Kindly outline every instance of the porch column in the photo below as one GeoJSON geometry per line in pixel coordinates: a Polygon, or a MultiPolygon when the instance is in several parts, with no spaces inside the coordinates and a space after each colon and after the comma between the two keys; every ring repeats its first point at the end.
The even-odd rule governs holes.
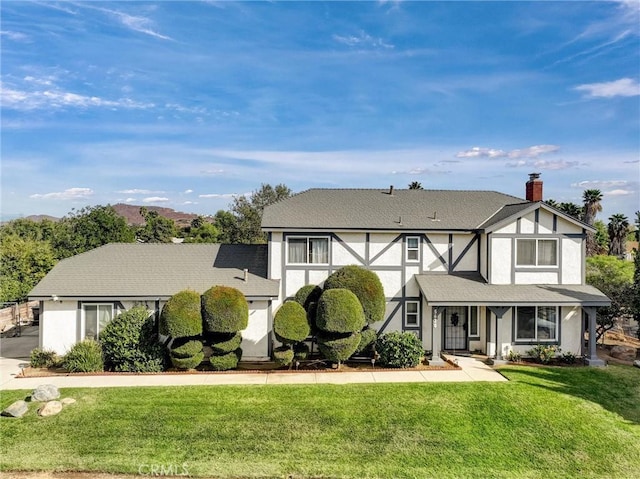
{"type": "Polygon", "coordinates": [[[440,355],[442,347],[441,344],[442,333],[438,330],[439,315],[441,308],[437,306],[432,306],[432,318],[431,322],[432,334],[432,360],[428,363],[432,365],[437,365],[444,364],[444,362],[440,355]]]}
{"type": "Polygon", "coordinates": [[[606,366],[606,362],[598,358],[596,350],[596,307],[582,307],[588,317],[588,330],[589,334],[588,345],[588,351],[585,357],[585,363],[589,366],[594,366],[599,367],[606,366]]]}
{"type": "Polygon", "coordinates": [[[502,347],[500,341],[500,330],[501,320],[504,314],[509,310],[509,306],[487,306],[488,309],[494,314],[496,318],[495,325],[495,349],[496,347],[495,355],[495,359],[499,361],[503,359],[502,354],[502,347]]]}

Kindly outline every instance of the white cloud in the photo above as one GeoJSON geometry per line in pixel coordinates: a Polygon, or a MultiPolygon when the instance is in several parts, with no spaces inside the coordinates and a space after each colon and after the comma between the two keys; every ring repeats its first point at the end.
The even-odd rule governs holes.
{"type": "Polygon", "coordinates": [[[458,152],[455,157],[462,158],[478,158],[482,157],[487,158],[502,158],[507,157],[512,159],[525,158],[535,158],[543,154],[552,153],[558,151],[559,147],[555,145],[536,145],[526,148],[507,151],[500,149],[478,147],[474,147],[468,150],[458,152]]]}
{"type": "Polygon", "coordinates": [[[78,187],[65,190],[61,192],[54,192],[43,194],[36,194],[30,195],[30,198],[39,199],[52,199],[69,200],[82,199],[91,197],[94,193],[93,189],[87,188],[76,188],[78,187]]]}
{"type": "Polygon", "coordinates": [[[166,202],[170,201],[169,198],[163,197],[154,196],[152,197],[148,197],[143,199],[142,201],[145,203],[155,203],[166,202]]]}
{"type": "Polygon", "coordinates": [[[25,34],[20,32],[10,31],[0,31],[0,35],[1,37],[5,37],[10,40],[19,42],[28,40],[29,37],[25,34]]]}
{"type": "Polygon", "coordinates": [[[596,180],[594,181],[583,181],[571,184],[571,186],[575,188],[594,189],[603,189],[621,187],[627,186],[630,182],[623,180],[596,180]]]}
{"type": "Polygon", "coordinates": [[[222,169],[209,169],[207,170],[202,170],[201,169],[200,174],[210,176],[215,176],[223,174],[226,171],[222,169]]]}
{"type": "Polygon", "coordinates": [[[173,40],[171,37],[161,34],[153,28],[153,22],[150,18],[132,15],[119,11],[100,7],[90,6],[84,3],[83,7],[93,9],[104,13],[117,19],[121,25],[134,31],[148,35],[157,38],[165,40],[173,40]]]}
{"type": "Polygon", "coordinates": [[[578,167],[582,164],[578,161],[574,161],[556,160],[557,161],[539,160],[534,161],[530,160],[516,160],[518,161],[507,162],[506,166],[511,168],[528,167],[544,170],[564,170],[578,167]]]}
{"type": "Polygon", "coordinates": [[[342,35],[334,34],[333,39],[337,42],[352,47],[382,48],[386,49],[390,49],[394,48],[394,45],[390,44],[379,38],[375,38],[365,32],[362,30],[356,35],[342,35]]]}
{"type": "Polygon", "coordinates": [[[555,145],[537,145],[526,148],[513,150],[508,153],[508,158],[535,158],[543,154],[552,153],[558,151],[559,147],[555,145]]]}
{"type": "Polygon", "coordinates": [[[132,203],[138,200],[135,199],[137,198],[133,198],[129,197],[122,201],[125,203],[132,203]]]}
{"type": "Polygon", "coordinates": [[[392,171],[391,174],[396,175],[396,174],[413,175],[423,175],[428,174],[432,175],[441,174],[447,174],[451,171],[441,171],[433,170],[428,168],[420,167],[415,167],[408,170],[402,171],[392,171]]]}
{"type": "Polygon", "coordinates": [[[188,189],[184,191],[183,194],[189,194],[193,193],[193,190],[192,189],[188,189]]]}
{"type": "Polygon", "coordinates": [[[494,149],[478,147],[472,147],[471,149],[459,152],[456,155],[456,157],[461,158],[470,158],[485,157],[494,158],[503,157],[508,154],[503,150],[494,149]]]}
{"type": "Polygon", "coordinates": [[[634,191],[630,190],[618,189],[613,189],[615,190],[608,191],[603,194],[606,196],[628,196],[634,194],[634,191]]]}
{"type": "Polygon", "coordinates": [[[238,194],[232,193],[228,194],[203,194],[197,196],[200,198],[232,198],[238,196],[238,194]]]}
{"type": "Polygon", "coordinates": [[[144,195],[155,194],[161,194],[166,192],[164,191],[157,191],[145,189],[129,189],[127,190],[123,190],[117,191],[117,193],[126,194],[140,194],[144,195]]]}
{"type": "Polygon", "coordinates": [[[185,201],[180,204],[185,205],[193,205],[198,204],[197,202],[189,201],[185,201]]]}
{"type": "Polygon", "coordinates": [[[615,81],[597,83],[585,84],[573,88],[578,91],[586,92],[586,97],[591,98],[611,98],[620,96],[625,97],[640,96],[640,83],[634,79],[628,78],[623,78],[615,81]]]}

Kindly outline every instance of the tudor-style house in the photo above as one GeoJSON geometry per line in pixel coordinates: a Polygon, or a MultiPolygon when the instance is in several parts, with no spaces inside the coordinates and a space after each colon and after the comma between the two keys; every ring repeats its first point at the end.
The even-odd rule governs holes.
{"type": "Polygon", "coordinates": [[[328,275],[342,266],[355,264],[376,272],[383,285],[388,306],[384,320],[374,325],[380,332],[399,330],[415,333],[437,363],[442,352],[480,351],[499,360],[513,350],[523,354],[537,344],[557,344],[562,350],[585,356],[587,363],[601,366],[595,350],[596,307],[610,305],[610,300],[598,290],[585,284],[585,237],[591,227],[542,202],[542,181],[533,173],[526,185],[526,200],[492,191],[342,189],[310,189],[266,208],[261,225],[268,234],[268,245],[111,244],[62,261],[30,292],[29,299],[40,300],[40,346],[63,353],[84,337],[95,336],[118,311],[140,303],[157,315],[169,296],[189,287],[201,293],[216,283],[239,288],[249,300],[249,327],[243,333],[244,359],[268,359],[272,348],[271,323],[276,309],[306,284],[321,285],[328,275]],[[585,323],[590,331],[588,348],[584,343],[585,323]]]}

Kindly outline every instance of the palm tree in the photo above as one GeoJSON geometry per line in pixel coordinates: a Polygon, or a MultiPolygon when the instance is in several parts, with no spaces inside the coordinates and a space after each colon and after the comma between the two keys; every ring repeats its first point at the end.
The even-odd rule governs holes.
{"type": "Polygon", "coordinates": [[[416,181],[412,181],[408,186],[409,189],[412,190],[422,190],[423,188],[420,182],[416,181]]]}
{"type": "Polygon", "coordinates": [[[629,222],[627,217],[622,214],[614,214],[609,218],[608,231],[610,240],[609,249],[609,255],[621,257],[625,254],[626,246],[626,237],[628,232],[629,222]]]}
{"type": "Polygon", "coordinates": [[[561,211],[579,220],[583,219],[584,213],[583,215],[584,208],[571,202],[562,202],[558,207],[561,211]]]}
{"type": "Polygon", "coordinates": [[[635,241],[640,242],[640,211],[636,211],[635,213],[636,217],[635,222],[635,241]]]}
{"type": "MultiPolygon", "coordinates": [[[[596,189],[588,189],[583,192],[584,214],[584,222],[591,226],[594,224],[595,218],[598,212],[602,211],[602,207],[600,203],[602,199],[602,194],[600,190],[596,189]]],[[[588,232],[586,240],[586,251],[588,257],[597,254],[597,246],[594,233],[588,232]]]]}

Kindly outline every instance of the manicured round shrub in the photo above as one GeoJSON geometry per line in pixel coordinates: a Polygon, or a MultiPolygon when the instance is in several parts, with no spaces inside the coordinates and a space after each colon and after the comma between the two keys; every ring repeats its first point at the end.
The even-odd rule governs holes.
{"type": "Polygon", "coordinates": [[[213,369],[217,371],[221,371],[233,369],[237,367],[239,359],[242,355],[242,349],[237,349],[237,350],[223,355],[215,356],[211,356],[209,360],[211,365],[213,369]]]}
{"type": "Polygon", "coordinates": [[[174,338],[182,338],[186,337],[197,336],[202,333],[202,320],[200,304],[200,296],[197,292],[190,290],[184,290],[172,296],[163,307],[160,318],[159,330],[160,334],[174,338]]]}
{"type": "Polygon", "coordinates": [[[414,334],[407,332],[403,333],[399,332],[390,332],[380,336],[376,342],[375,348],[379,356],[379,362],[383,365],[390,367],[401,368],[414,367],[418,365],[423,356],[424,352],[420,340],[414,334]]]}
{"type": "Polygon", "coordinates": [[[309,307],[312,303],[317,303],[323,291],[319,286],[313,285],[305,285],[298,290],[294,296],[294,300],[302,306],[308,311],[309,307]]]}
{"type": "Polygon", "coordinates": [[[90,339],[86,339],[73,345],[64,357],[63,362],[63,368],[70,372],[100,372],[104,370],[102,351],[100,344],[94,340],[90,339]]]}
{"type": "Polygon", "coordinates": [[[110,370],[122,372],[159,372],[165,369],[167,361],[166,349],[160,342],[155,326],[155,319],[144,306],[137,306],[121,313],[108,323],[98,337],[101,344],[106,368],[110,370]]]}
{"type": "Polygon", "coordinates": [[[383,320],[385,315],[386,303],[384,291],[382,284],[377,274],[371,271],[355,265],[351,265],[339,269],[329,276],[325,282],[324,287],[325,292],[328,290],[341,288],[349,290],[355,294],[359,300],[363,308],[365,316],[366,322],[370,324],[383,320]]]}
{"type": "Polygon", "coordinates": [[[234,333],[224,334],[218,334],[211,336],[212,338],[211,345],[214,355],[223,355],[234,351],[238,349],[242,342],[242,336],[240,332],[233,334],[234,333]]]}
{"type": "Polygon", "coordinates": [[[373,347],[378,337],[376,330],[366,327],[361,333],[361,339],[359,344],[355,352],[356,355],[371,355],[373,351],[373,347]]]}
{"type": "Polygon", "coordinates": [[[273,329],[276,337],[282,344],[293,344],[302,341],[307,338],[310,332],[310,328],[307,319],[307,314],[304,308],[298,302],[290,301],[281,305],[274,316],[273,329]]]}
{"type": "Polygon", "coordinates": [[[301,342],[297,343],[293,346],[294,355],[294,358],[300,360],[305,360],[309,358],[310,352],[309,346],[305,343],[301,342]]]}
{"type": "Polygon", "coordinates": [[[288,346],[280,346],[282,347],[275,348],[273,352],[273,356],[274,360],[278,365],[282,366],[286,366],[290,365],[293,361],[294,357],[294,351],[288,346]]]}
{"type": "Polygon", "coordinates": [[[193,369],[197,367],[203,361],[204,357],[204,353],[202,351],[191,357],[185,358],[180,358],[170,355],[171,362],[175,368],[180,369],[193,369]]]}
{"type": "Polygon", "coordinates": [[[341,337],[335,337],[319,335],[318,340],[318,347],[323,356],[327,359],[339,363],[348,359],[355,351],[361,339],[361,334],[358,332],[347,336],[341,337]]]}
{"type": "Polygon", "coordinates": [[[355,294],[346,289],[331,289],[325,291],[319,299],[316,320],[317,327],[322,331],[333,333],[350,333],[362,330],[366,323],[362,306],[355,294]]]}
{"type": "Polygon", "coordinates": [[[203,352],[203,344],[200,340],[190,339],[189,340],[176,344],[172,344],[171,352],[170,353],[173,358],[183,359],[192,358],[196,357],[199,353],[203,352]]]}
{"type": "Polygon", "coordinates": [[[204,327],[207,332],[218,333],[234,333],[246,329],[248,325],[248,304],[244,296],[238,289],[224,286],[214,286],[205,292],[202,296],[201,302],[202,310],[202,317],[204,321],[204,327]]]}

